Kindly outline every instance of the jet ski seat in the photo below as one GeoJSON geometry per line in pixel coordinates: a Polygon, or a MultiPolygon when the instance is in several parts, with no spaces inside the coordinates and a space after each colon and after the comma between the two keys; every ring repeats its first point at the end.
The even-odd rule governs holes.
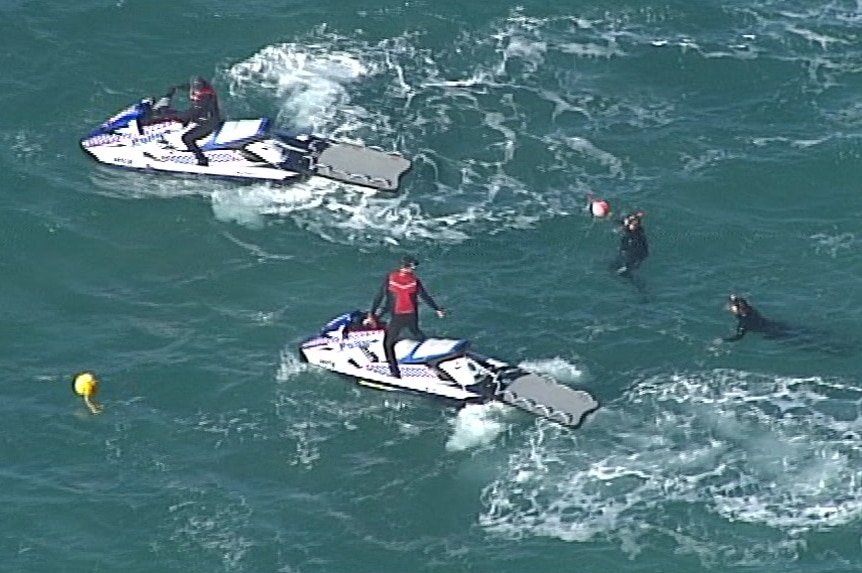
{"type": "Polygon", "coordinates": [[[203,140],[198,142],[201,149],[205,151],[224,149],[237,149],[252,141],[257,141],[265,137],[269,130],[270,120],[266,118],[253,119],[231,120],[223,122],[219,129],[203,140]]]}
{"type": "Polygon", "coordinates": [[[399,340],[395,345],[395,354],[398,362],[404,364],[427,364],[432,365],[461,356],[465,352],[469,341],[461,339],[440,339],[430,338],[420,342],[408,339],[399,340]]]}

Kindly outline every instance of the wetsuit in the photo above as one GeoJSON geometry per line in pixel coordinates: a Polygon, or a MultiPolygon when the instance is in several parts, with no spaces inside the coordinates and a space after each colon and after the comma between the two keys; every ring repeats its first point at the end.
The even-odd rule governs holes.
{"type": "Polygon", "coordinates": [[[729,337],[724,340],[730,342],[740,340],[748,331],[762,333],[765,338],[772,339],[792,338],[798,336],[800,332],[788,325],[781,322],[769,320],[764,317],[755,309],[749,305],[737,315],[737,325],[735,334],[729,337]]]}
{"type": "Polygon", "coordinates": [[[390,310],[391,318],[386,327],[383,343],[385,356],[390,368],[391,375],[400,379],[400,372],[394,351],[394,347],[400,333],[404,328],[408,328],[420,342],[428,337],[418,327],[418,296],[436,311],[442,310],[426,291],[421,281],[414,273],[402,270],[397,270],[388,274],[384,280],[371,306],[370,315],[375,315],[383,299],[387,298],[386,308],[390,310]]]}
{"type": "Polygon", "coordinates": [[[631,272],[637,269],[640,265],[649,255],[648,241],[644,230],[642,226],[638,226],[635,230],[631,230],[625,227],[623,228],[616,265],[616,273],[625,276],[630,276],[631,272]]]}
{"type": "Polygon", "coordinates": [[[817,351],[836,356],[847,356],[854,355],[859,348],[858,343],[851,340],[839,339],[824,331],[765,318],[755,309],[747,303],[735,313],[737,319],[737,325],[735,334],[723,339],[728,342],[739,341],[748,331],[760,333],[765,339],[792,341],[801,348],[806,350],[817,351]]]}
{"type": "Polygon", "coordinates": [[[222,119],[218,102],[218,98],[213,88],[207,84],[196,89],[192,98],[192,106],[187,110],[178,113],[178,117],[184,124],[195,123],[196,125],[184,133],[181,139],[188,149],[195,154],[199,165],[208,165],[208,161],[195,141],[212,133],[220,126],[222,119]]]}

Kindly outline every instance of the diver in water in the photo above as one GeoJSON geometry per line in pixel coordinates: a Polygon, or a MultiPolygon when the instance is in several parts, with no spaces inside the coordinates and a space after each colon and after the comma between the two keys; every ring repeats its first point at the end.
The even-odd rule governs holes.
{"type": "Polygon", "coordinates": [[[742,339],[748,331],[762,334],[766,339],[791,341],[801,349],[816,351],[836,356],[848,356],[854,354],[858,346],[852,341],[838,339],[833,335],[821,330],[788,324],[784,322],[767,319],[761,314],[744,298],[734,294],[730,294],[727,309],[737,317],[737,325],[735,333],[731,336],[721,339],[728,342],[733,342],[742,339]]]}
{"type": "Polygon", "coordinates": [[[730,294],[727,309],[737,317],[737,325],[735,334],[731,336],[724,338],[724,341],[731,342],[741,340],[748,331],[763,333],[768,338],[780,338],[794,335],[786,325],[767,320],[744,298],[734,294],[730,294]]]}
{"type": "Polygon", "coordinates": [[[622,229],[622,236],[620,241],[619,250],[614,266],[616,274],[624,277],[631,278],[633,273],[649,255],[649,249],[646,234],[642,224],[644,214],[641,210],[633,214],[625,216],[621,221],[622,229]]]}

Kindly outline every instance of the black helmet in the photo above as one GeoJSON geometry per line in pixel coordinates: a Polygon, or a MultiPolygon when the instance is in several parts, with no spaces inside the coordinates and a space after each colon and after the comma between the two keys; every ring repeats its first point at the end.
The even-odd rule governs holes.
{"type": "Polygon", "coordinates": [[[635,222],[640,223],[644,216],[644,212],[639,210],[633,213],[626,214],[622,217],[621,222],[623,225],[627,225],[631,223],[631,222],[635,222]]]}
{"type": "Polygon", "coordinates": [[[729,297],[729,301],[731,305],[737,305],[743,308],[748,308],[749,305],[746,299],[742,297],[732,293],[729,297]]]}
{"type": "Polygon", "coordinates": [[[419,265],[419,261],[416,257],[411,255],[407,255],[402,258],[401,263],[401,267],[415,267],[419,265]]]}

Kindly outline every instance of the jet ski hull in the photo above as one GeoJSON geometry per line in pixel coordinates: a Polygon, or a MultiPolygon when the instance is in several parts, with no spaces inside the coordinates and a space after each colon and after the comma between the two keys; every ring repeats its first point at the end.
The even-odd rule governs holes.
{"type": "Polygon", "coordinates": [[[402,175],[411,167],[411,161],[397,154],[336,141],[302,132],[283,132],[273,131],[267,118],[226,121],[212,134],[196,142],[208,160],[208,165],[198,165],[195,155],[187,149],[181,138],[189,127],[169,118],[154,119],[151,100],[144,100],[117,113],[80,141],[83,150],[99,163],[131,169],[210,176],[222,179],[284,183],[295,182],[318,176],[341,181],[379,191],[398,191],[402,175]]]}
{"type": "Polygon", "coordinates": [[[362,312],[354,311],[332,319],[317,335],[307,339],[300,346],[300,355],[306,362],[354,379],[361,385],[382,390],[394,390],[436,397],[461,405],[499,401],[570,427],[577,427],[589,413],[598,408],[598,403],[588,392],[575,389],[508,363],[472,352],[467,341],[456,339],[399,340],[394,349],[401,376],[396,377],[391,374],[383,352],[383,327],[370,328],[362,325],[362,312]]]}

